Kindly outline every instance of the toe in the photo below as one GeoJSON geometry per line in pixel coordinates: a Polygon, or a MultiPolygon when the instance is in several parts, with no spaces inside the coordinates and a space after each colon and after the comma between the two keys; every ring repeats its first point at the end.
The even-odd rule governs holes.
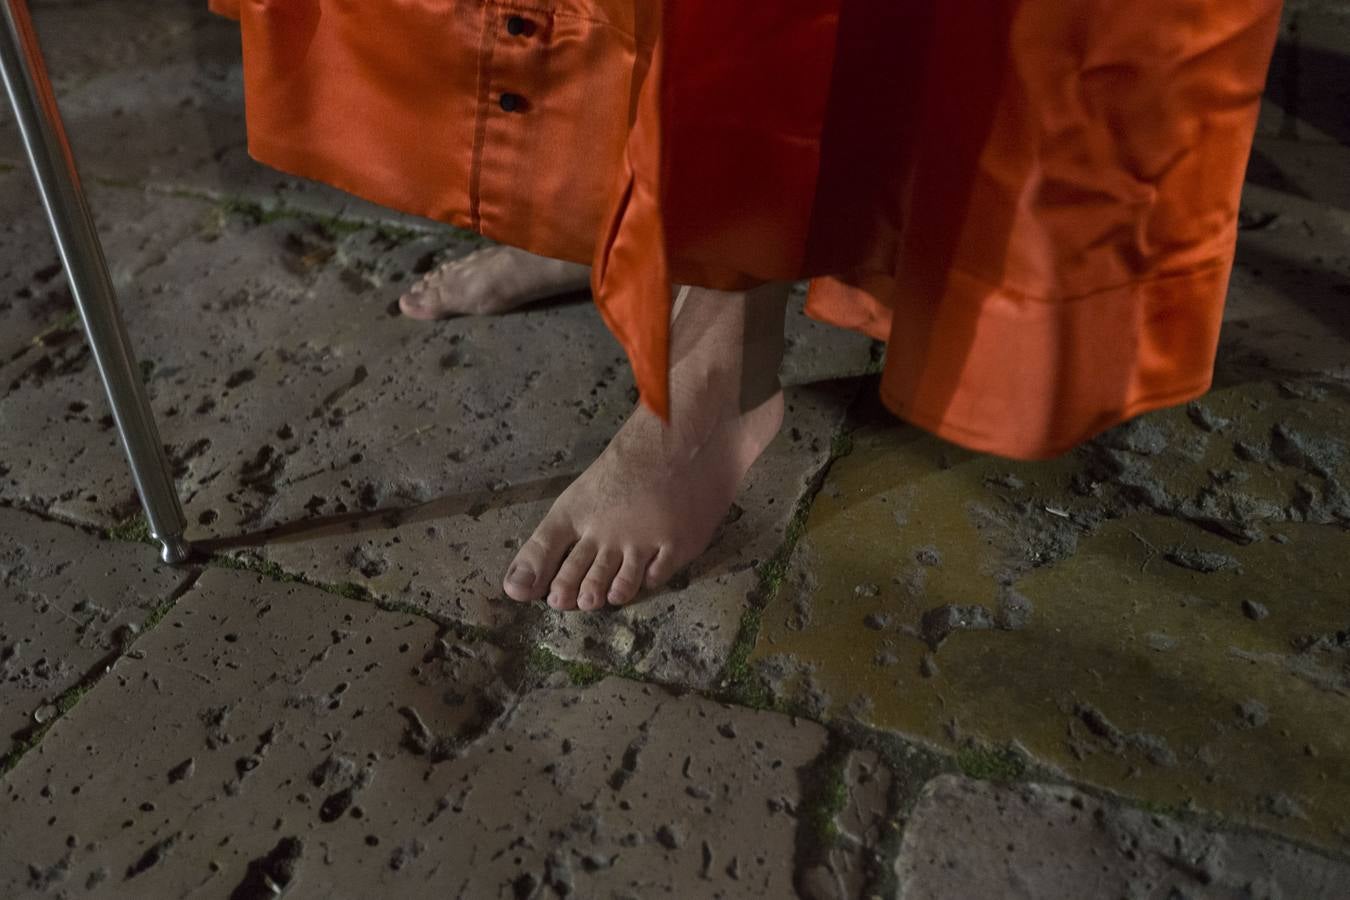
{"type": "Polygon", "coordinates": [[[623,558],[623,553],[610,547],[599,551],[579,589],[578,598],[578,608],[588,611],[598,609],[604,606],[612,583],[621,565],[623,558]]]}
{"type": "Polygon", "coordinates": [[[399,302],[399,307],[402,314],[407,317],[420,320],[433,320],[438,317],[433,304],[430,303],[431,295],[425,288],[411,290],[400,297],[399,302]]]}
{"type": "Polygon", "coordinates": [[[608,603],[618,606],[625,605],[633,601],[641,587],[646,572],[652,559],[652,553],[631,549],[625,553],[622,565],[613,579],[608,592],[608,603]]]}
{"type": "Polygon", "coordinates": [[[543,597],[564,556],[575,540],[575,533],[562,522],[546,518],[516,555],[504,578],[503,587],[507,595],[517,601],[534,601],[543,597]]]}
{"type": "Polygon", "coordinates": [[[670,547],[662,547],[647,567],[645,581],[646,588],[654,590],[662,586],[675,574],[674,555],[670,547]]]}
{"type": "Polygon", "coordinates": [[[581,583],[596,558],[596,547],[591,542],[584,540],[576,544],[563,562],[552,581],[549,593],[549,605],[555,608],[568,610],[576,608],[578,591],[581,583]]]}

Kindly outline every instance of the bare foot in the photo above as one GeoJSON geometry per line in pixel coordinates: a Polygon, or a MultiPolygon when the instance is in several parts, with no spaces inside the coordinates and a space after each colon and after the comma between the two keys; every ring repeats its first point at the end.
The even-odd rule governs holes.
{"type": "Polygon", "coordinates": [[[531,302],[586,289],[589,285],[590,268],[580,264],[547,258],[504,245],[492,245],[445,263],[419,280],[399,299],[400,308],[404,315],[420,320],[431,320],[463,315],[492,315],[506,313],[531,302]]]}
{"type": "Polygon", "coordinates": [[[509,567],[503,584],[507,595],[520,602],[546,598],[552,608],[592,610],[631,602],[642,587],[656,588],[705,551],[727,512],[746,473],[781,428],[784,401],[778,383],[785,289],[772,286],[747,294],[731,294],[699,289],[687,291],[673,323],[670,426],[640,405],[595,462],[558,499],[509,567]]]}

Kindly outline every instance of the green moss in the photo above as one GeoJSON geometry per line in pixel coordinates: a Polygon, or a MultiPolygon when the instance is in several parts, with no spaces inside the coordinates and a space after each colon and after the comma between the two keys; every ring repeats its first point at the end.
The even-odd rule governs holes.
{"type": "Polygon", "coordinates": [[[70,711],[93,686],[93,681],[89,680],[76,685],[63,692],[54,703],[57,712],[47,721],[23,734],[0,760],[0,776],[7,774],[15,767],[23,756],[37,746],[50,728],[63,716],[70,711]]]}
{"type": "Polygon", "coordinates": [[[817,803],[810,812],[810,819],[817,841],[823,846],[832,846],[837,840],[839,832],[837,822],[837,815],[843,811],[848,798],[847,785],[845,779],[845,759],[842,755],[836,759],[832,759],[829,768],[824,772],[817,803]]]}
{"type": "Polygon", "coordinates": [[[564,661],[563,670],[575,686],[588,686],[604,679],[608,673],[603,668],[589,663],[573,661],[564,661]]]}
{"type": "MultiPolygon", "coordinates": [[[[279,204],[266,206],[260,202],[234,197],[227,197],[217,201],[217,209],[223,215],[243,218],[253,225],[261,225],[285,219],[298,217],[298,214],[279,204]]],[[[201,195],[186,192],[186,196],[202,199],[201,195]]]]}
{"type": "Polygon", "coordinates": [[[843,457],[851,454],[854,447],[854,443],[852,433],[846,430],[841,430],[833,439],[831,447],[831,462],[843,457]]]}
{"type": "Polygon", "coordinates": [[[177,601],[177,596],[164,601],[158,605],[151,611],[142,624],[142,631],[149,631],[158,625],[173,607],[177,601]]]}
{"type": "Polygon", "coordinates": [[[837,733],[832,733],[824,751],[802,774],[802,797],[798,812],[798,827],[796,839],[796,856],[799,869],[808,868],[824,862],[839,840],[838,814],[845,808],[848,799],[847,766],[851,745],[837,733]]]}
{"type": "Polygon", "coordinates": [[[995,747],[979,744],[970,744],[958,750],[955,761],[962,773],[972,778],[993,781],[1013,781],[1023,776],[1027,768],[1027,761],[1022,755],[1009,747],[995,747]]]}
{"type": "Polygon", "coordinates": [[[834,461],[852,451],[852,437],[842,429],[833,439],[830,456],[799,499],[785,531],[783,539],[773,556],[759,565],[757,571],[758,582],[747,609],[743,613],[736,639],[732,646],[718,682],[721,689],[721,699],[760,709],[779,709],[770,687],[754,674],[749,662],[759,636],[763,611],[777,595],[787,575],[792,554],[805,531],[813,503],[834,461]]]}
{"type": "Polygon", "coordinates": [[[1186,814],[1190,811],[1182,804],[1165,803],[1146,799],[1139,800],[1127,800],[1126,803],[1131,803],[1138,808],[1153,815],[1175,818],[1186,814]]]}
{"type": "Polygon", "coordinates": [[[310,583],[304,576],[288,572],[275,562],[254,556],[212,556],[207,562],[208,566],[233,570],[253,572],[284,583],[310,583]]]}
{"type": "Polygon", "coordinates": [[[349,582],[343,582],[334,585],[330,585],[325,588],[330,592],[351,600],[368,601],[372,599],[372,596],[366,588],[357,584],[349,582]]]}
{"type": "Polygon", "coordinates": [[[148,544],[153,543],[148,522],[143,515],[136,514],[107,529],[106,535],[109,539],[126,542],[144,543],[148,544]]]}
{"type": "Polygon", "coordinates": [[[58,711],[58,715],[63,715],[69,712],[76,704],[92,687],[92,683],[83,683],[73,687],[62,694],[58,699],[55,705],[58,711]]]}
{"type": "MultiPolygon", "coordinates": [[[[379,599],[373,599],[374,604],[384,611],[427,617],[428,613],[423,609],[405,601],[394,601],[379,599]]],[[[355,589],[362,592],[364,596],[357,599],[365,599],[371,596],[368,591],[356,585],[350,585],[355,589]]]]}

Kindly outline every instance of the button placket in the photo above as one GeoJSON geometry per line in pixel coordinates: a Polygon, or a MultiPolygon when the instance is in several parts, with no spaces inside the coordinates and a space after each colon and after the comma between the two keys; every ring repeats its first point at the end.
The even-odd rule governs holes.
{"type": "MultiPolygon", "coordinates": [[[[535,25],[531,20],[521,15],[513,13],[506,16],[504,28],[507,34],[513,37],[531,37],[535,30],[535,25]]],[[[498,104],[501,110],[508,113],[521,112],[525,111],[527,104],[526,97],[514,91],[504,91],[499,94],[498,104]]]]}
{"type": "Polygon", "coordinates": [[[483,72],[487,88],[479,112],[481,124],[471,195],[475,202],[475,228],[491,232],[512,210],[522,161],[535,151],[541,132],[549,127],[545,113],[549,98],[542,93],[548,88],[542,74],[548,70],[549,39],[552,33],[551,16],[543,11],[527,16],[488,0],[488,11],[481,25],[486,49],[483,72]]]}

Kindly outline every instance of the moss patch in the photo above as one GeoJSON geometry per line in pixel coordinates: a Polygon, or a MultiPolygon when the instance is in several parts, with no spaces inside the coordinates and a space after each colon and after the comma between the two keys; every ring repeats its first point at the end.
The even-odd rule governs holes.
{"type": "Polygon", "coordinates": [[[758,709],[777,709],[778,705],[768,684],[756,675],[749,663],[761,629],[763,610],[777,595],[788,572],[790,559],[805,529],[815,497],[823,485],[834,461],[852,452],[852,439],[845,427],[833,438],[830,456],[815,475],[798,501],[779,547],[771,558],[760,564],[757,570],[758,583],[742,616],[736,639],[731,648],[719,680],[719,699],[758,709]]]}
{"type": "Polygon", "coordinates": [[[1007,782],[1019,779],[1027,772],[1027,762],[1024,756],[1010,747],[996,747],[974,743],[959,749],[954,760],[962,773],[969,777],[981,780],[1007,782]]]}
{"type": "Polygon", "coordinates": [[[117,541],[152,544],[153,540],[148,522],[143,515],[136,514],[107,529],[105,537],[117,541]]]}
{"type": "Polygon", "coordinates": [[[836,818],[848,802],[847,771],[848,759],[852,748],[849,742],[840,735],[832,732],[828,744],[820,756],[800,773],[801,789],[801,801],[798,811],[795,862],[798,880],[807,871],[826,862],[839,840],[839,829],[836,818]]]}
{"type": "Polygon", "coordinates": [[[61,694],[54,703],[57,713],[45,722],[24,733],[4,756],[0,758],[0,776],[7,774],[15,767],[23,756],[39,744],[43,737],[59,718],[69,712],[93,686],[93,681],[86,681],[71,687],[61,694]]]}
{"type": "Polygon", "coordinates": [[[289,572],[273,561],[254,556],[213,556],[207,564],[214,567],[253,572],[279,582],[303,584],[346,599],[364,602],[373,602],[390,611],[407,612],[427,618],[434,618],[422,610],[407,604],[382,603],[364,586],[351,582],[330,583],[313,580],[301,574],[289,572]]]}

